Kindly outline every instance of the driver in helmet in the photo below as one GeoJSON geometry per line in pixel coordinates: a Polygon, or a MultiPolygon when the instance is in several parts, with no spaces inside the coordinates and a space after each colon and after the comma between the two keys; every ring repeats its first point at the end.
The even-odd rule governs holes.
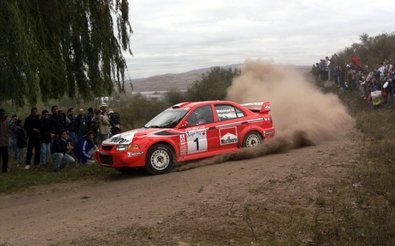
{"type": "Polygon", "coordinates": [[[188,124],[194,126],[205,124],[207,123],[207,121],[201,112],[196,111],[194,112],[193,112],[191,116],[190,116],[188,120],[188,124]]]}

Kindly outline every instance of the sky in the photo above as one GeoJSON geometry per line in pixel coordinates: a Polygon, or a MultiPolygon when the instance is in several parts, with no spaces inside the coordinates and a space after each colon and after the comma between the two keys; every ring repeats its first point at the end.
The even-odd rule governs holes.
{"type": "Polygon", "coordinates": [[[387,0],[370,1],[366,0],[330,0],[324,1],[302,0],[129,0],[130,14],[129,18],[133,31],[130,42],[133,55],[124,54],[127,64],[129,78],[134,79],[169,73],[178,73],[201,68],[243,63],[247,59],[260,59],[283,65],[305,65],[310,66],[326,56],[330,56],[355,42],[359,42],[360,35],[364,33],[373,36],[383,33],[391,33],[395,31],[395,5],[393,1],[387,0]]]}

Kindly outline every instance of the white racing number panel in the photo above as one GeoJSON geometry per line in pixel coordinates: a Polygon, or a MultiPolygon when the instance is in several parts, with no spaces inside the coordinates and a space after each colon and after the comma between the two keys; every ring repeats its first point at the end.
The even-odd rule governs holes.
{"type": "Polygon", "coordinates": [[[193,129],[195,130],[190,130],[186,132],[187,142],[187,153],[189,154],[207,151],[207,145],[208,147],[207,140],[207,130],[205,129],[193,129]]]}

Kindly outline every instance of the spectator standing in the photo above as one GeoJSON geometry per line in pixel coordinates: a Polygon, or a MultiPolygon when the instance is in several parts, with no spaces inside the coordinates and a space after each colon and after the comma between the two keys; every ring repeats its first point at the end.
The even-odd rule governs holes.
{"type": "Polygon", "coordinates": [[[91,118],[90,126],[89,130],[93,131],[96,135],[98,139],[99,137],[99,125],[101,113],[100,109],[95,109],[94,111],[94,115],[92,119],[91,118]]]}
{"type": "Polygon", "coordinates": [[[90,106],[87,110],[86,119],[87,117],[88,126],[88,130],[92,130],[91,127],[92,129],[91,125],[95,116],[95,113],[93,108],[91,107],[90,106]]]}
{"type": "Polygon", "coordinates": [[[321,81],[325,81],[327,78],[327,74],[328,74],[327,72],[326,61],[325,59],[321,59],[319,65],[320,75],[320,79],[321,81]]]}
{"type": "Polygon", "coordinates": [[[8,170],[8,150],[10,131],[10,120],[8,119],[4,109],[0,109],[0,156],[2,160],[2,173],[6,173],[8,170]]]}
{"type": "Polygon", "coordinates": [[[55,105],[51,107],[51,113],[52,111],[51,120],[52,124],[55,129],[56,134],[59,135],[61,129],[67,129],[66,120],[66,116],[63,112],[59,110],[57,105],[55,105]]]}
{"type": "Polygon", "coordinates": [[[95,143],[94,141],[95,137],[95,135],[93,131],[89,131],[86,136],[83,136],[78,142],[75,149],[75,155],[79,161],[83,164],[92,164],[96,162],[94,158],[94,156],[98,148],[95,143]]]}
{"type": "Polygon", "coordinates": [[[328,56],[326,56],[325,59],[325,63],[326,63],[325,67],[326,75],[327,80],[331,80],[330,72],[330,68],[331,62],[328,56]]]}
{"type": "Polygon", "coordinates": [[[67,165],[75,162],[75,159],[70,155],[73,149],[73,147],[69,139],[69,137],[67,133],[67,130],[63,129],[59,131],[59,137],[55,139],[54,143],[53,143],[51,151],[52,154],[53,168],[54,171],[59,171],[65,167],[67,165]]]}
{"type": "Polygon", "coordinates": [[[27,143],[25,131],[22,125],[22,122],[19,118],[16,122],[15,132],[16,136],[17,153],[16,158],[17,164],[18,166],[23,164],[23,162],[25,155],[25,148],[27,147],[27,143]]]}
{"type": "Polygon", "coordinates": [[[95,115],[92,122],[91,127],[94,132],[98,134],[96,140],[99,146],[102,142],[103,141],[109,137],[111,129],[111,124],[109,119],[105,112],[101,111],[100,109],[96,109],[95,111],[95,115]]]}
{"type": "Polygon", "coordinates": [[[51,156],[51,146],[52,140],[55,136],[55,129],[52,124],[49,114],[48,110],[44,110],[42,111],[41,120],[41,129],[40,134],[41,146],[40,163],[40,167],[45,167],[48,165],[50,154],[51,156]]]}
{"type": "Polygon", "coordinates": [[[104,111],[100,116],[99,125],[100,143],[100,144],[106,139],[110,137],[111,131],[111,123],[109,117],[108,117],[106,112],[104,111]]]}
{"type": "Polygon", "coordinates": [[[339,73],[338,71],[339,75],[339,86],[342,90],[345,89],[345,77],[346,73],[343,67],[339,66],[339,71],[338,69],[339,73]]]}
{"type": "Polygon", "coordinates": [[[89,129],[89,125],[88,118],[85,114],[85,112],[83,108],[81,108],[80,107],[79,112],[75,120],[75,127],[77,130],[77,138],[79,139],[85,135],[86,135],[89,129]]]}
{"type": "Polygon", "coordinates": [[[337,65],[335,66],[334,67],[332,73],[333,77],[334,78],[332,78],[338,88],[339,88],[340,85],[339,80],[339,66],[337,65]]]}
{"type": "Polygon", "coordinates": [[[41,122],[37,113],[37,109],[38,108],[34,107],[31,109],[31,113],[25,120],[24,127],[27,133],[28,138],[28,142],[26,158],[26,164],[25,169],[30,169],[31,161],[33,154],[33,148],[34,150],[34,164],[35,166],[39,164],[40,162],[40,157],[41,147],[40,136],[41,122]]]}
{"type": "Polygon", "coordinates": [[[392,77],[391,84],[391,90],[392,100],[395,105],[395,66],[393,66],[391,70],[391,79],[392,77]]]}
{"type": "Polygon", "coordinates": [[[69,108],[67,112],[66,120],[67,128],[70,139],[73,146],[77,143],[78,139],[77,136],[76,121],[76,117],[74,114],[74,110],[73,108],[69,108]]]}
{"type": "Polygon", "coordinates": [[[10,126],[10,130],[9,147],[9,155],[13,154],[14,159],[16,159],[17,152],[16,139],[15,131],[16,121],[18,118],[15,112],[11,114],[10,126]]]}
{"type": "Polygon", "coordinates": [[[108,116],[110,120],[111,126],[111,135],[115,135],[121,132],[121,121],[120,116],[118,112],[115,112],[111,109],[109,109],[108,112],[108,116]]]}

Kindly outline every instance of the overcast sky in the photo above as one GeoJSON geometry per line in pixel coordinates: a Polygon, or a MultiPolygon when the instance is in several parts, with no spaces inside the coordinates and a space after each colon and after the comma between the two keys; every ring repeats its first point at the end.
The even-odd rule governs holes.
{"type": "Polygon", "coordinates": [[[243,63],[248,58],[260,58],[278,64],[311,65],[327,55],[331,55],[359,40],[359,36],[363,33],[373,36],[383,33],[390,33],[395,31],[395,1],[385,0],[370,1],[366,0],[328,0],[324,1],[302,0],[129,0],[130,16],[130,22],[134,32],[131,37],[131,45],[133,56],[126,55],[129,77],[133,79],[168,73],[177,73],[205,67],[243,63]]]}

